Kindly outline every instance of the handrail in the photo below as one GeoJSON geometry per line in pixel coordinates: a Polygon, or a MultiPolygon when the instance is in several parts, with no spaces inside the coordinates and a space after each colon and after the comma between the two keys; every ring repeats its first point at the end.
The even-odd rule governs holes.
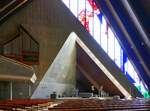
{"type": "Polygon", "coordinates": [[[11,75],[1,74],[0,76],[0,80],[23,80],[30,81],[30,79],[31,77],[20,76],[18,75],[19,76],[14,75],[16,76],[9,74],[11,75]]]}

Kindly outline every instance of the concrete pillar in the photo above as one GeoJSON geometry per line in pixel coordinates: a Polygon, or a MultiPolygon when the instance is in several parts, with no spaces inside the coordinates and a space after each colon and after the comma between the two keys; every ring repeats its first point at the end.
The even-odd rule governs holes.
{"type": "Polygon", "coordinates": [[[10,81],[10,100],[14,99],[12,98],[13,94],[12,89],[12,81],[10,81]]]}
{"type": "Polygon", "coordinates": [[[31,97],[31,85],[29,83],[29,97],[31,97]]]}

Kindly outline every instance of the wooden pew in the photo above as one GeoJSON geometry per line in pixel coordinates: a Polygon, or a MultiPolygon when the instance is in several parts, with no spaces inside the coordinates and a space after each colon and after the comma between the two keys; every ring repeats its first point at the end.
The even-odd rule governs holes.
{"type": "Polygon", "coordinates": [[[94,100],[90,99],[79,99],[75,100],[65,100],[60,104],[52,108],[49,108],[49,111],[99,111],[103,110],[101,111],[116,110],[137,110],[135,111],[142,110],[147,110],[149,109],[150,111],[150,100],[149,102],[146,100],[141,100],[143,101],[139,100],[102,100],[92,99],[94,100]]]}

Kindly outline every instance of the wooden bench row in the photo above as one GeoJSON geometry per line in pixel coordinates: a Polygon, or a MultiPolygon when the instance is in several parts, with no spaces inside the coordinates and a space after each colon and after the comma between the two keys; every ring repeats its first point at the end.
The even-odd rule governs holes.
{"type": "Polygon", "coordinates": [[[18,109],[16,110],[20,109],[20,111],[25,109],[28,110],[37,110],[41,109],[42,111],[42,108],[47,107],[47,110],[52,111],[100,111],[117,110],[137,110],[135,111],[142,110],[150,110],[150,100],[148,99],[136,100],[138,99],[132,100],[108,100],[90,99],[71,99],[67,100],[67,99],[62,100],[58,100],[40,99],[25,99],[19,100],[19,99],[17,100],[10,100],[0,101],[0,109],[9,111],[8,110],[12,111],[18,109]],[[53,105],[54,104],[56,105],[53,105]]]}
{"type": "Polygon", "coordinates": [[[13,111],[11,110],[21,109],[19,110],[28,109],[33,109],[34,108],[39,109],[45,107],[46,107],[53,101],[51,101],[47,99],[19,99],[21,100],[17,99],[19,100],[8,100],[0,101],[0,110],[9,110],[13,111]]]}
{"type": "Polygon", "coordinates": [[[54,108],[49,108],[49,111],[98,111],[102,110],[106,111],[111,110],[138,110],[136,111],[141,110],[150,110],[150,100],[145,100],[147,99],[143,100],[105,100],[89,99],[75,99],[77,100],[73,99],[75,100],[65,100],[60,104],[56,106],[52,107],[54,108]]]}

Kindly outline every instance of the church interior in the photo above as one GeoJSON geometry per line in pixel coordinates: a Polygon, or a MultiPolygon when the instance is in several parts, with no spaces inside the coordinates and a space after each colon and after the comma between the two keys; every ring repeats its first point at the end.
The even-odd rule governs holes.
{"type": "Polygon", "coordinates": [[[110,111],[146,111],[150,110],[150,35],[150,0],[0,0],[0,111],[110,111]]]}

